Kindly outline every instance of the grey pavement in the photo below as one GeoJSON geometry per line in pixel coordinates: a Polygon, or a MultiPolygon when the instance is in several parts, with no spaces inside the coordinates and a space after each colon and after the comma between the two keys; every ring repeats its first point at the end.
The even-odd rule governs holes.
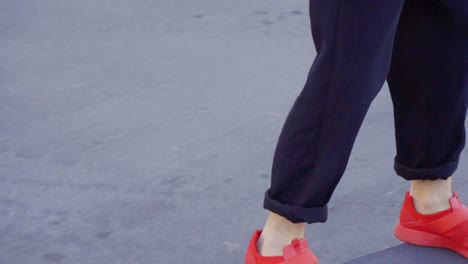
{"type": "MultiPolygon", "coordinates": [[[[262,208],[263,193],[268,186],[271,161],[277,138],[287,113],[301,88],[315,54],[308,27],[307,1],[187,0],[101,0],[0,0],[0,264],[31,264],[62,263],[73,264],[220,263],[227,264],[242,263],[246,245],[253,230],[262,227],[267,214],[262,208]]],[[[339,263],[398,244],[392,233],[407,184],[393,173],[392,162],[395,151],[391,102],[386,86],[372,106],[360,133],[347,171],[330,204],[329,223],[311,226],[307,237],[323,264],[339,263]]],[[[455,179],[456,190],[468,201],[468,167],[466,151],[455,179]]]]}
{"type": "Polygon", "coordinates": [[[345,263],[346,264],[376,264],[380,263],[391,264],[406,264],[423,263],[428,264],[437,263],[466,264],[467,262],[466,258],[452,251],[444,249],[437,249],[425,247],[420,247],[407,244],[403,244],[366,255],[345,263]]]}

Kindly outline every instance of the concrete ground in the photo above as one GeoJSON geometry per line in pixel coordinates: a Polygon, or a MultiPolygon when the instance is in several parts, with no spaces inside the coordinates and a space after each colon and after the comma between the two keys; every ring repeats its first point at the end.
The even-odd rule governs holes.
{"type": "Polygon", "coordinates": [[[413,264],[417,263],[423,264],[436,263],[467,264],[467,259],[461,255],[456,253],[456,252],[444,249],[438,249],[426,247],[422,247],[406,244],[400,244],[400,245],[359,257],[343,264],[376,264],[380,263],[391,264],[413,264]]]}
{"type": "MultiPolygon", "coordinates": [[[[308,27],[307,1],[189,0],[105,0],[101,1],[83,0],[2,0],[0,8],[0,263],[19,264],[65,263],[69,264],[224,263],[242,263],[246,245],[253,230],[262,227],[267,213],[262,208],[263,193],[268,186],[271,161],[277,138],[286,115],[303,84],[310,65],[315,55],[308,27]]],[[[324,264],[342,263],[353,258],[398,244],[392,231],[407,184],[393,174],[392,161],[395,151],[391,104],[386,86],[370,110],[358,139],[345,176],[330,204],[330,221],[326,224],[310,226],[308,236],[311,246],[324,264]]],[[[456,188],[468,202],[468,167],[466,151],[455,179],[456,188]]]]}

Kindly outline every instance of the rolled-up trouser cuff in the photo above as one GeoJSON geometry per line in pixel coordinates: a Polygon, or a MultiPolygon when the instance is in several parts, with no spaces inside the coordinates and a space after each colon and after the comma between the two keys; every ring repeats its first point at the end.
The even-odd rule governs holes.
{"type": "Polygon", "coordinates": [[[305,222],[310,224],[313,223],[326,222],[328,215],[328,208],[326,205],[322,207],[315,207],[309,208],[303,207],[287,204],[271,198],[270,194],[270,190],[267,190],[265,194],[264,204],[264,208],[268,210],[284,217],[290,221],[294,223],[301,223],[305,222]]]}
{"type": "Polygon", "coordinates": [[[395,157],[394,164],[394,168],[397,174],[403,178],[407,180],[436,180],[440,179],[445,180],[454,174],[458,166],[458,161],[454,161],[449,163],[443,164],[437,167],[429,168],[413,168],[407,167],[398,162],[397,156],[395,157]]]}

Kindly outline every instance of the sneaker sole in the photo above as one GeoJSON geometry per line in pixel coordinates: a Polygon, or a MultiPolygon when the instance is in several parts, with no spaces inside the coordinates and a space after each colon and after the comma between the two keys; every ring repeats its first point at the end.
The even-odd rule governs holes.
{"type": "Polygon", "coordinates": [[[426,232],[419,231],[411,229],[405,227],[400,224],[398,224],[395,229],[395,235],[400,241],[419,246],[427,247],[442,248],[451,250],[456,252],[466,258],[468,258],[468,250],[460,247],[448,239],[438,235],[426,232]]]}

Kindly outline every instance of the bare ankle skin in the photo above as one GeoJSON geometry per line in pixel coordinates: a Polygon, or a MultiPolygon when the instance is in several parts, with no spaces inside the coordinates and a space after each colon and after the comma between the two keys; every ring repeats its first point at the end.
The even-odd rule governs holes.
{"type": "Polygon", "coordinates": [[[260,237],[257,244],[257,248],[259,253],[264,256],[277,256],[282,255],[282,251],[283,247],[291,243],[292,240],[297,238],[298,239],[303,238],[305,234],[306,223],[299,223],[295,224],[283,217],[274,213],[270,213],[267,221],[260,237]]]}
{"type": "Polygon", "coordinates": [[[410,194],[413,198],[415,203],[415,208],[419,213],[424,214],[431,214],[439,212],[450,208],[449,200],[453,194],[452,190],[451,177],[446,180],[416,180],[411,182],[410,194]]]}

